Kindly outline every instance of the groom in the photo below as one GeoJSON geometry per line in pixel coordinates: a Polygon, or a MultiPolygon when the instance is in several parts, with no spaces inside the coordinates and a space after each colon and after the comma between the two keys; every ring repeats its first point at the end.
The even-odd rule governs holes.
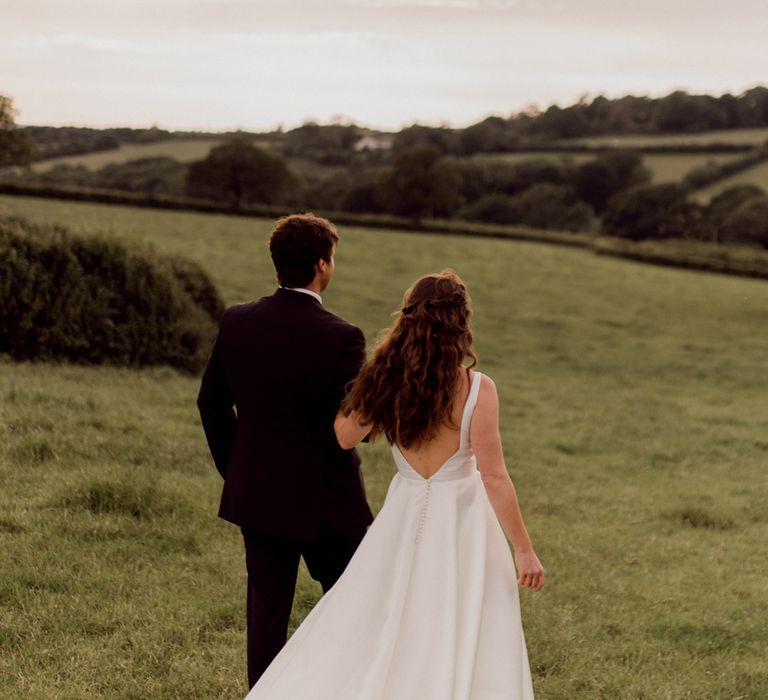
{"type": "Polygon", "coordinates": [[[251,688],[285,643],[300,557],[304,558],[311,576],[327,591],[344,570],[373,518],[364,492],[357,451],[340,449],[332,426],[347,383],[355,377],[365,358],[364,336],[359,329],[324,309],[320,294],[332,280],[337,235],[333,223],[310,214],[288,216],[277,221],[269,245],[280,286],[273,295],[228,308],[222,319],[218,336],[204,373],[197,402],[211,453],[224,482],[219,515],[242,529],[248,578],[247,599],[248,679],[251,688]]]}

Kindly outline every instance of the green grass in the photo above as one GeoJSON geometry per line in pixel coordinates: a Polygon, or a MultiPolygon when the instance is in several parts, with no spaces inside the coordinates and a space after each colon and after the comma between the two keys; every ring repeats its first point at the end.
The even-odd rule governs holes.
{"type": "MultiPolygon", "coordinates": [[[[170,157],[183,163],[187,163],[205,158],[211,149],[222,142],[222,139],[206,138],[208,139],[171,139],[145,144],[124,144],[113,150],[65,156],[38,161],[32,164],[32,170],[36,172],[44,172],[59,164],[75,166],[83,166],[91,170],[97,170],[109,164],[123,163],[143,158],[170,157]]],[[[294,173],[317,179],[329,177],[346,169],[342,166],[328,166],[303,158],[294,157],[288,159],[288,165],[294,173]]],[[[255,141],[256,145],[263,148],[271,148],[272,144],[268,141],[259,142],[255,141]]]]}
{"type": "Polygon", "coordinates": [[[55,165],[62,164],[85,167],[92,170],[97,170],[106,165],[116,163],[121,163],[142,158],[171,157],[181,162],[189,162],[203,158],[207,155],[211,148],[220,143],[222,139],[196,139],[182,140],[171,139],[145,144],[122,144],[118,149],[83,154],[59,157],[35,162],[32,167],[37,172],[48,170],[55,165]]]}
{"type": "MultiPolygon", "coordinates": [[[[141,158],[168,156],[183,162],[189,162],[204,158],[212,147],[220,143],[221,139],[198,139],[180,140],[171,139],[147,144],[125,144],[114,150],[55,158],[36,162],[32,167],[37,172],[45,171],[58,164],[81,165],[92,170],[96,170],[108,164],[125,162],[141,158]]],[[[744,129],[688,135],[665,135],[602,137],[579,139],[568,142],[592,147],[605,146],[628,147],[715,142],[724,143],[760,143],[768,139],[768,129],[744,129]]],[[[687,172],[710,161],[725,162],[742,155],[726,153],[693,153],[689,154],[644,154],[644,164],[651,170],[653,182],[680,181],[687,172]]],[[[471,158],[485,162],[502,162],[512,164],[531,159],[567,160],[579,164],[592,160],[595,154],[565,152],[520,152],[497,154],[482,154],[471,158]]],[[[294,172],[316,179],[331,176],[344,170],[343,166],[328,166],[299,158],[291,158],[288,163],[294,172]]],[[[759,185],[768,177],[761,172],[755,172],[756,180],[751,170],[741,174],[742,179],[738,182],[753,182],[759,185]]],[[[270,147],[266,142],[262,146],[270,147]]]]}
{"type": "Polygon", "coordinates": [[[707,202],[720,193],[727,189],[738,185],[749,184],[756,185],[768,192],[768,161],[765,161],[753,167],[735,174],[701,190],[696,191],[695,195],[698,200],[703,202],[707,202]]]}
{"type": "MultiPolygon", "coordinates": [[[[768,390],[765,332],[768,284],[753,280],[649,266],[569,248],[515,242],[342,228],[335,281],[324,296],[327,306],[362,326],[370,342],[397,306],[405,286],[424,273],[451,265],[466,279],[474,300],[479,368],[493,376],[499,387],[504,448],[531,533],[550,578],[542,593],[521,592],[523,615],[538,700],[761,700],[768,696],[768,594],[764,553],[768,530],[768,390]]],[[[236,698],[244,695],[244,565],[238,531],[215,517],[220,483],[208,456],[194,406],[197,381],[166,369],[140,370],[0,363],[0,670],[0,698],[236,698]]],[[[161,249],[181,251],[207,265],[230,303],[272,291],[273,277],[266,251],[269,221],[1,197],[0,211],[153,242],[161,249]]],[[[384,445],[362,448],[370,501],[379,509],[394,468],[384,445]]],[[[320,594],[303,571],[292,624],[297,623],[320,594]]]]}
{"type": "Polygon", "coordinates": [[[468,160],[478,161],[484,163],[488,163],[499,162],[507,164],[516,164],[523,161],[536,160],[569,161],[576,164],[580,164],[595,159],[595,153],[559,151],[515,151],[517,152],[477,154],[468,157],[468,160]]]}
{"type": "Polygon", "coordinates": [[[709,162],[724,163],[743,157],[740,153],[686,153],[681,154],[643,154],[643,165],[650,170],[652,183],[668,182],[681,182],[686,174],[696,168],[704,166],[709,162]]]}
{"type": "Polygon", "coordinates": [[[768,140],[768,127],[755,128],[719,130],[687,134],[660,134],[610,135],[579,138],[565,141],[564,143],[594,147],[632,147],[636,148],[660,146],[724,144],[751,145],[758,145],[768,140]]]}

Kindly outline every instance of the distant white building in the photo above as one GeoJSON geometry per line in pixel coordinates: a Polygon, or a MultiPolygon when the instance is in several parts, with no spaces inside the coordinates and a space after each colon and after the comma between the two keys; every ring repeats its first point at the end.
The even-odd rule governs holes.
{"type": "Polygon", "coordinates": [[[366,150],[372,151],[375,150],[387,150],[393,148],[394,138],[394,134],[368,134],[361,137],[354,145],[354,150],[359,152],[366,150]]]}

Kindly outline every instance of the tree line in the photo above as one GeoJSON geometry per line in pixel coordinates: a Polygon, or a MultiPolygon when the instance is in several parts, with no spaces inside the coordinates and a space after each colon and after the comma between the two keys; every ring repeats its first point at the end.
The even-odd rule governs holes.
{"type": "MultiPolygon", "coordinates": [[[[723,211],[717,199],[707,208],[691,200],[688,189],[724,175],[719,171],[768,158],[768,147],[757,149],[740,160],[695,171],[681,184],[653,185],[638,151],[618,150],[602,152],[589,162],[578,164],[568,159],[536,158],[511,163],[498,158],[468,157],[455,153],[447,136],[451,130],[412,126],[395,135],[393,149],[361,152],[354,148],[362,132],[354,125],[333,124],[325,127],[310,123],[280,135],[279,141],[260,145],[246,134],[228,139],[213,148],[205,159],[186,165],[169,158],[152,158],[108,165],[97,171],[64,164],[42,174],[28,174],[26,178],[51,183],[208,200],[227,204],[234,212],[253,205],[280,205],[288,208],[402,216],[417,222],[427,219],[452,219],[611,235],[638,240],[650,238],[687,238],[720,242],[740,242],[768,246],[768,234],[759,219],[765,207],[765,194],[758,188],[738,188],[724,193],[730,209],[723,211]],[[322,163],[326,168],[291,169],[297,163],[322,163]]],[[[768,88],[755,88],[734,99],[752,106],[745,113],[754,117],[763,106],[768,118],[768,88]]],[[[1,133],[25,140],[24,131],[12,128],[12,106],[7,99],[2,103],[7,126],[1,133]]],[[[8,162],[16,158],[9,140],[0,155],[8,162]]],[[[643,97],[644,103],[666,104],[667,97],[654,101],[643,97]]],[[[631,98],[606,101],[615,107],[631,98]]],[[[496,117],[482,122],[498,126],[496,117]]],[[[668,97],[677,104],[678,92],[668,97]]],[[[593,103],[576,105],[581,111],[593,103]]]]}
{"type": "Polygon", "coordinates": [[[491,116],[464,129],[414,125],[401,130],[395,137],[395,149],[401,149],[420,144],[430,144],[445,153],[464,155],[522,150],[545,146],[555,141],[590,136],[640,134],[687,134],[711,130],[768,127],[768,87],[757,86],[737,96],[726,94],[719,96],[689,94],[679,90],[660,98],[630,95],[614,99],[598,96],[591,99],[585,97],[575,104],[562,108],[553,104],[543,111],[533,107],[506,118],[491,116]]]}
{"type": "MultiPolygon", "coordinates": [[[[394,134],[393,148],[396,152],[417,145],[431,145],[446,154],[463,155],[504,152],[551,147],[561,140],[592,136],[638,134],[686,134],[711,130],[768,127],[768,87],[757,86],[737,95],[727,93],[719,96],[692,94],[679,90],[658,98],[630,95],[612,99],[599,95],[592,98],[584,97],[574,104],[563,107],[554,104],[542,110],[533,106],[505,117],[491,116],[465,128],[434,127],[414,124],[394,134]]],[[[234,132],[223,135],[198,132],[172,132],[154,127],[143,129],[116,128],[100,129],[69,127],[28,126],[20,129],[27,143],[27,159],[41,159],[115,148],[124,143],[141,143],[173,138],[257,136],[268,141],[287,158],[296,156],[327,165],[346,165],[355,157],[355,146],[368,131],[354,124],[320,125],[312,121],[285,132],[281,129],[262,134],[234,132]]],[[[9,98],[0,96],[0,113],[4,125],[12,107],[9,98]]],[[[744,147],[734,144],[719,144],[722,149],[738,149],[744,147]]]]}
{"type": "Polygon", "coordinates": [[[235,139],[214,147],[207,157],[187,166],[169,158],[153,158],[108,165],[94,172],[80,166],[61,165],[36,177],[44,182],[214,201],[236,212],[257,205],[281,205],[287,208],[407,217],[417,224],[425,219],[443,219],[586,233],[599,233],[634,240],[682,238],[720,243],[747,243],[768,248],[767,195],[753,185],[730,188],[705,206],[692,199],[685,184],[671,183],[653,184],[638,151],[616,150],[602,153],[582,164],[567,159],[537,158],[515,162],[445,155],[433,146],[414,146],[396,153],[388,163],[374,167],[347,168],[324,178],[309,180],[293,172],[284,158],[247,140],[235,139]]]}

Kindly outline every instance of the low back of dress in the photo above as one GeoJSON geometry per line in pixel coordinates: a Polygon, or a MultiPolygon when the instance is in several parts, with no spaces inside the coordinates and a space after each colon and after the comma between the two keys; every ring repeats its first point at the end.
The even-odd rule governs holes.
{"type": "Polygon", "coordinates": [[[426,477],[411,465],[397,444],[391,443],[392,453],[400,475],[406,478],[427,481],[443,481],[459,479],[470,475],[476,471],[477,467],[475,456],[470,443],[469,432],[472,415],[477,402],[482,374],[474,370],[468,395],[461,417],[459,447],[431,476],[426,477]]]}

